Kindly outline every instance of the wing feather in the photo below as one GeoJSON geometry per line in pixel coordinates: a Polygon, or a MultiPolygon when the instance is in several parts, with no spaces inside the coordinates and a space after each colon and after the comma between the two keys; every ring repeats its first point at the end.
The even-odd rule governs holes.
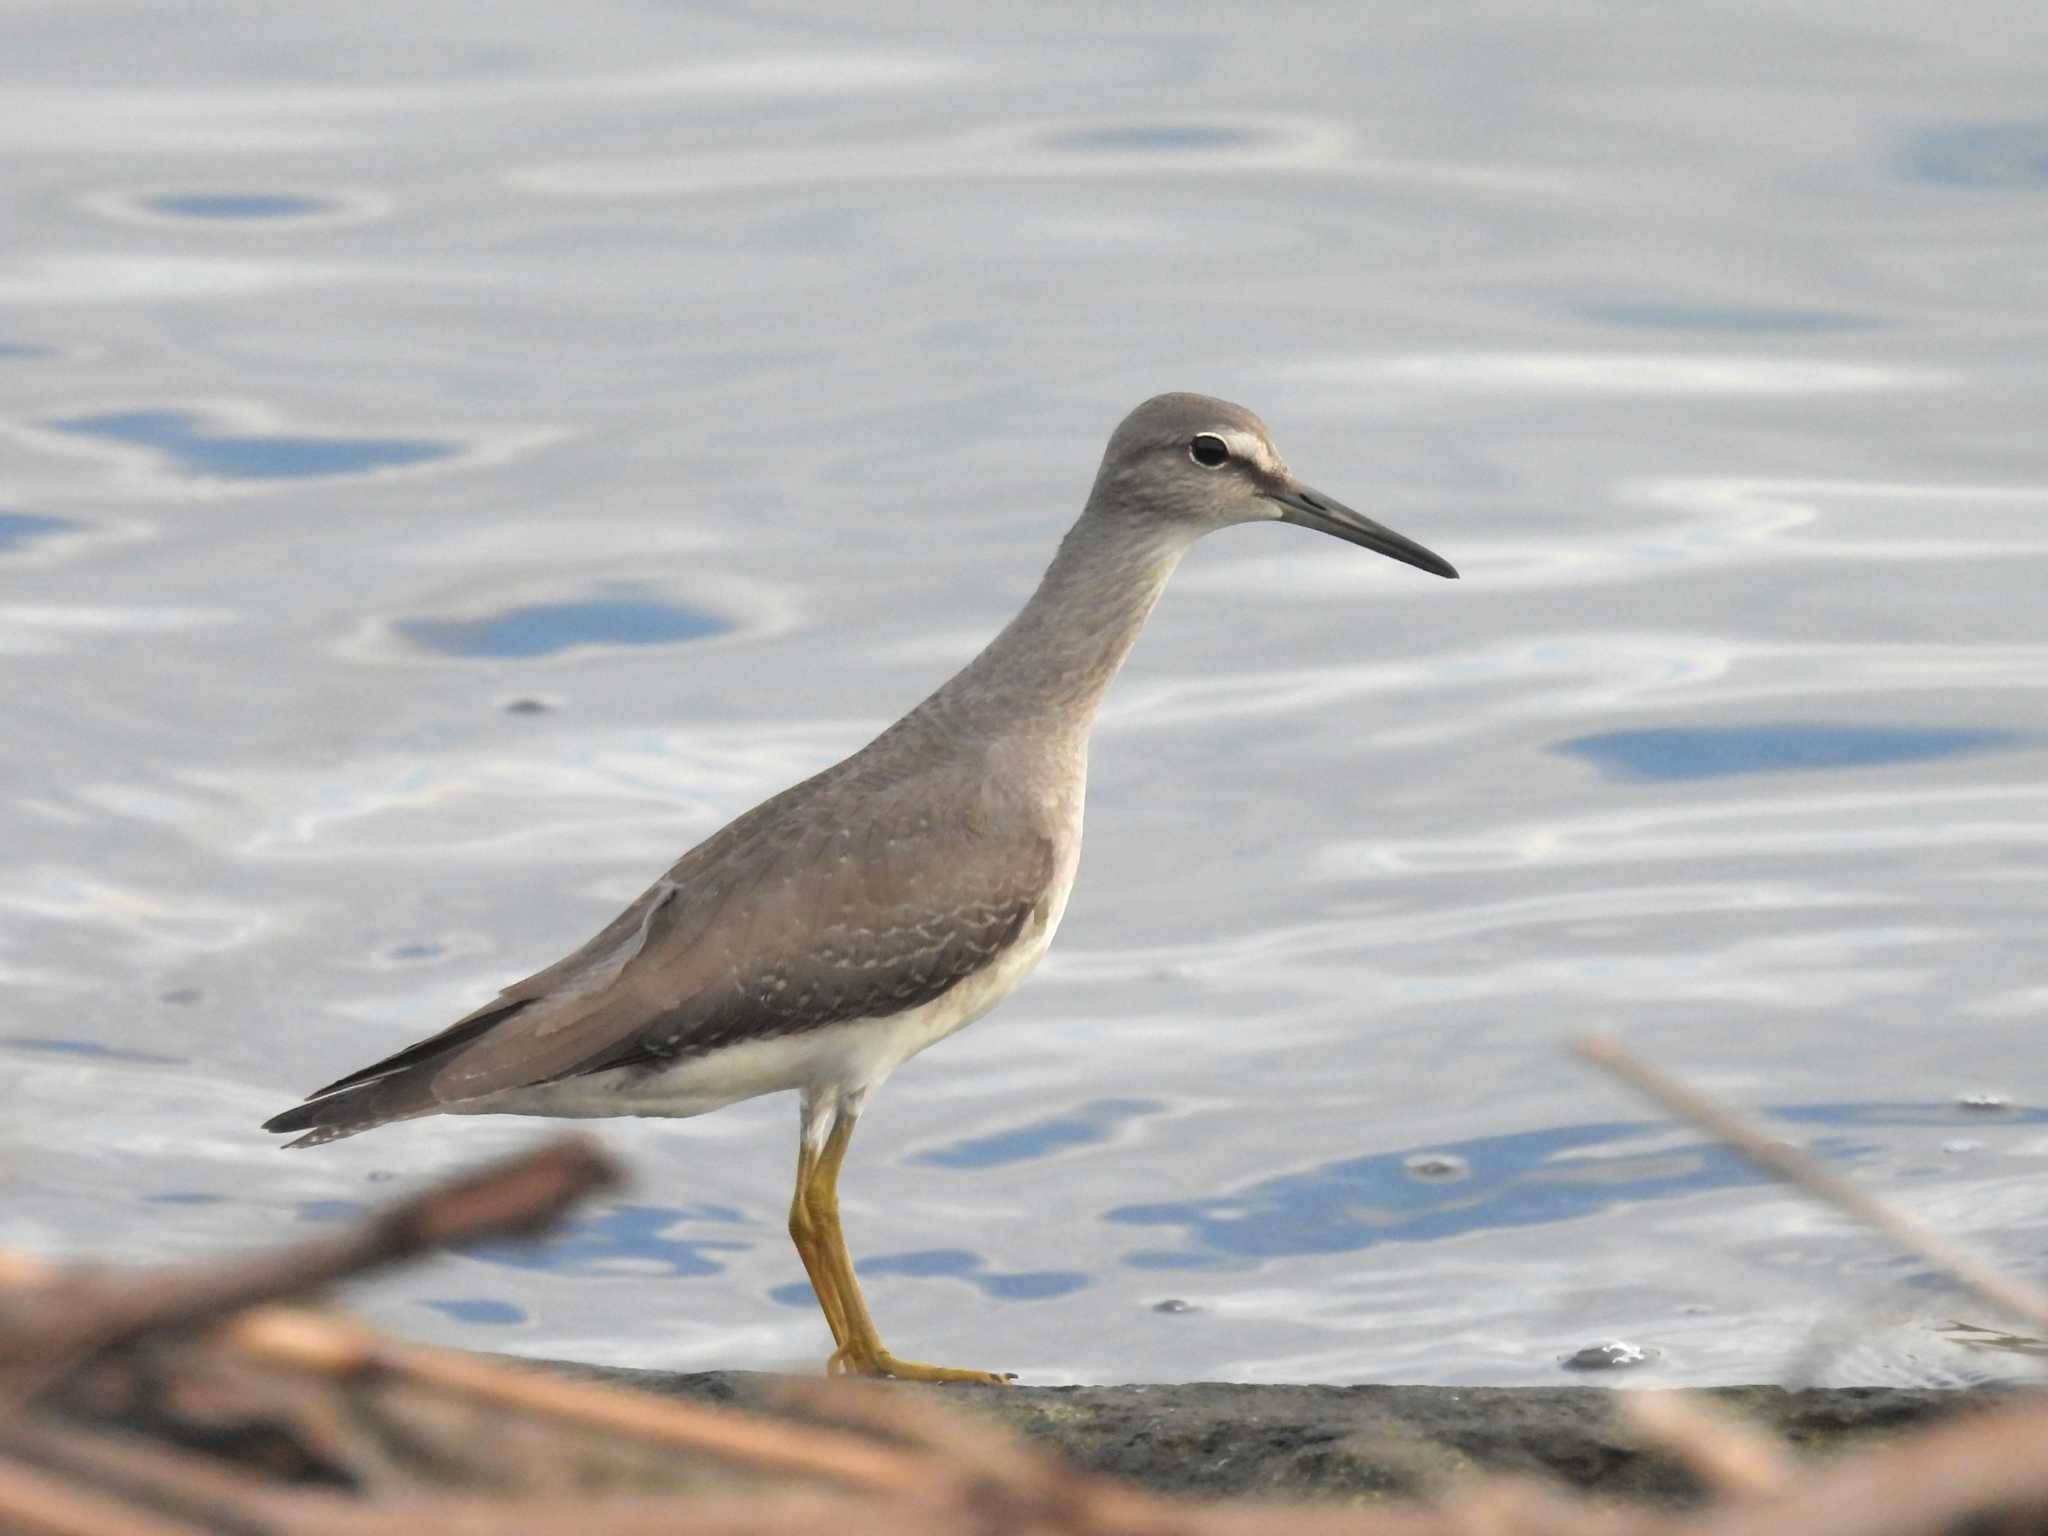
{"type": "Polygon", "coordinates": [[[963,804],[920,782],[889,793],[843,797],[858,819],[813,814],[785,836],[737,839],[731,851],[666,877],[673,897],[649,905],[634,945],[598,980],[589,968],[562,975],[506,1028],[489,1030],[464,1045],[434,1074],[433,1091],[443,1101],[466,1099],[585,1072],[674,1061],[742,1039],[781,1036],[850,1019],[891,1014],[936,998],[993,960],[1046,901],[1055,862],[1048,832],[1020,818],[982,813],[975,793],[963,804]],[[936,802],[962,808],[943,824],[928,808],[936,802]]]}
{"type": "Polygon", "coordinates": [[[936,998],[992,961],[1049,902],[1056,863],[1055,830],[1040,810],[1011,799],[977,758],[940,756],[912,774],[856,756],[754,808],[696,847],[578,951],[524,979],[448,1028],[331,1084],[271,1124],[278,1130],[330,1126],[348,1135],[377,1123],[387,1104],[400,1118],[579,1073],[640,1065],[655,1067],[742,1039],[792,1034],[842,1020],[887,1015],[936,998]]]}

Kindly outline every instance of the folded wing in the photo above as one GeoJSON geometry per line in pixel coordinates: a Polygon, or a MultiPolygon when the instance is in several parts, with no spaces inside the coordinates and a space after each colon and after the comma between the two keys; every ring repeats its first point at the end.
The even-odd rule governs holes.
{"type": "Polygon", "coordinates": [[[968,762],[892,782],[872,782],[858,756],[750,811],[695,848],[586,945],[435,1035],[337,1081],[265,1125],[267,1130],[309,1132],[291,1145],[313,1144],[540,1083],[618,1068],[654,1069],[746,1039],[784,1036],[851,1019],[886,1016],[931,1001],[993,961],[1049,899],[1055,861],[1052,832],[1035,817],[994,803],[993,785],[968,762]]]}

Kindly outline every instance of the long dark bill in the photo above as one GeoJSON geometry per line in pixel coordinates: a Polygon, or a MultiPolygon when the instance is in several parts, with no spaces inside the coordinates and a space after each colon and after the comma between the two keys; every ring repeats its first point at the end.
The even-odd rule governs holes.
{"type": "Polygon", "coordinates": [[[1285,490],[1265,493],[1281,508],[1283,521],[1320,531],[1445,578],[1458,579],[1458,572],[1451,564],[1423,546],[1328,497],[1297,484],[1285,490]]]}

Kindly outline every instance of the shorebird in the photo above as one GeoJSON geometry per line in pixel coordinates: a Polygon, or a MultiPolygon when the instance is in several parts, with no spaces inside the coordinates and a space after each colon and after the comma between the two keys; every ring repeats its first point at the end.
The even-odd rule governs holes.
{"type": "Polygon", "coordinates": [[[1089,733],[1101,698],[1182,556],[1201,535],[1236,524],[1277,520],[1319,530],[1447,579],[1458,572],[1434,553],[1296,480],[1254,413],[1218,399],[1173,392],[1142,403],[1113,432],[1087,503],[1025,607],[973,661],[853,755],[761,803],[697,845],[587,944],[434,1035],[336,1081],[264,1126],[309,1147],[433,1113],[689,1117],[782,1089],[800,1093],[799,1157],[788,1228],[836,1343],[828,1372],[932,1381],[1000,1383],[1006,1375],[910,1362],[888,1353],[864,1301],[840,1225],[836,1184],[855,1124],[870,1094],[902,1062],[975,1020],[1007,996],[1043,956],[1061,920],[1079,860],[1089,733]]]}

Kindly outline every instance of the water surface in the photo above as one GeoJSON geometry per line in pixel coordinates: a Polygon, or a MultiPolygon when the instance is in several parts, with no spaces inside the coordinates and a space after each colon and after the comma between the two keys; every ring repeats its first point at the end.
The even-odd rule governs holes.
{"type": "MultiPolygon", "coordinates": [[[[1200,388],[1254,405],[1302,476],[1446,554],[1455,585],[1290,528],[1235,529],[1192,555],[1111,697],[1094,749],[1088,856],[1057,947],[1033,983],[991,1018],[906,1067],[871,1102],[845,1176],[846,1218],[893,1348],[1042,1381],[1206,1378],[1552,1383],[1595,1354],[1627,1381],[1960,1380],[2033,1368],[1997,1317],[1574,1063],[1569,1037],[1610,1031],[1996,1262],[2043,1278],[2048,904],[2048,483],[2040,231],[2048,180],[2048,13],[2011,8],[1970,27],[1902,0],[1786,12],[1125,8],[1116,14],[791,6],[414,8],[405,25],[332,28],[316,12],[233,0],[203,20],[117,0],[0,24],[9,239],[0,255],[0,658],[11,702],[0,779],[1,1241],[52,1255],[194,1259],[314,1232],[545,1129],[507,1118],[427,1122],[286,1156],[256,1126],[302,1092],[441,1026],[591,933],[696,837],[867,738],[971,654],[1020,602],[1089,485],[1104,436],[1146,394],[1200,388]]],[[[351,1293],[373,1319],[430,1340],[655,1366],[816,1366],[828,1341],[784,1232],[796,1114],[775,1099],[690,1122],[599,1126],[636,1181],[539,1248],[454,1254],[351,1293]]]]}

